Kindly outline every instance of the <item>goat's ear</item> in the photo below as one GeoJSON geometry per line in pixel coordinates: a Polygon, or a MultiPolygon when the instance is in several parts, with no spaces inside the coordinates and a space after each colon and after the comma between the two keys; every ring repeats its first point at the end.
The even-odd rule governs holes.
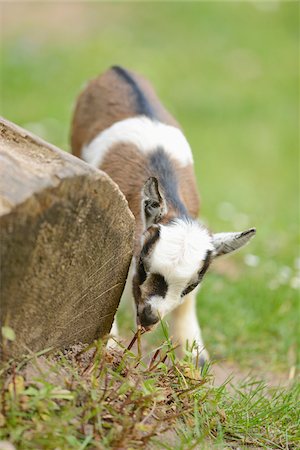
{"type": "Polygon", "coordinates": [[[146,229],[153,224],[158,223],[161,219],[167,212],[166,203],[164,198],[161,193],[159,189],[159,185],[158,180],[154,177],[150,177],[146,182],[142,190],[142,212],[146,229]]]}
{"type": "Polygon", "coordinates": [[[255,235],[256,231],[255,227],[243,232],[230,232],[220,233],[214,234],[212,242],[214,247],[213,257],[217,257],[237,250],[247,244],[251,238],[255,235]]]}

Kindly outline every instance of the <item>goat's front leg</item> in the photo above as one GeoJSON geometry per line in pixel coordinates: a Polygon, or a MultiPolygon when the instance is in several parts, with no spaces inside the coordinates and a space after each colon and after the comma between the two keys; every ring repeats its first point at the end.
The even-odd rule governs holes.
{"type": "Polygon", "coordinates": [[[209,355],[205,348],[203,343],[201,331],[197,317],[196,310],[196,291],[191,291],[184,299],[183,303],[172,312],[171,325],[171,330],[173,337],[175,343],[179,343],[181,356],[183,354],[185,348],[193,348],[192,351],[196,361],[198,354],[198,364],[202,367],[204,366],[205,362],[209,360],[209,355]]]}

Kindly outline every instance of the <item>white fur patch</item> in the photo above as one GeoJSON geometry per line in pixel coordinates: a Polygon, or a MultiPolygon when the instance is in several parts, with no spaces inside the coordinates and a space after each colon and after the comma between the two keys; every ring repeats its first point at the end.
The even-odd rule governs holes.
{"type": "Polygon", "coordinates": [[[208,250],[213,250],[212,239],[207,230],[201,226],[198,222],[181,219],[176,219],[173,223],[166,225],[160,225],[160,236],[151,256],[151,273],[159,273],[165,276],[166,280],[171,279],[186,279],[190,280],[194,274],[201,269],[202,263],[205,259],[208,250]]]}
{"type": "Polygon", "coordinates": [[[213,251],[212,239],[207,230],[195,221],[187,221],[183,219],[176,219],[173,224],[165,225],[160,225],[160,236],[158,241],[153,250],[150,261],[150,273],[160,273],[165,279],[168,285],[167,296],[163,299],[156,297],[149,301],[153,308],[163,317],[177,306],[182,303],[181,293],[185,287],[190,283],[197,280],[198,274],[202,267],[208,250],[213,251]]]}
{"type": "Polygon", "coordinates": [[[193,159],[191,149],[184,135],[178,128],[155,121],[143,116],[141,116],[127,119],[117,122],[102,132],[87,145],[82,148],[82,158],[92,165],[99,167],[107,151],[114,145],[118,143],[131,143],[138,147],[141,152],[147,153],[160,146],[172,157],[176,159],[183,167],[193,163],[193,159]]]}

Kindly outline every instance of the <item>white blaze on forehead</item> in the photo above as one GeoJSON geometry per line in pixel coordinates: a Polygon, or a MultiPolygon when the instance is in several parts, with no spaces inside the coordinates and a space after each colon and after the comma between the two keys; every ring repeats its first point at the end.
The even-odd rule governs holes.
{"type": "Polygon", "coordinates": [[[172,289],[172,284],[177,285],[179,290],[185,282],[189,282],[194,275],[195,277],[202,267],[208,250],[213,251],[212,239],[207,230],[201,226],[197,221],[187,221],[183,219],[177,219],[169,225],[161,225],[159,239],[151,255],[150,264],[150,269],[151,273],[158,273],[164,276],[170,288],[172,289]]]}
{"type": "Polygon", "coordinates": [[[146,153],[150,152],[158,147],[162,147],[166,152],[170,156],[174,158],[183,166],[185,166],[193,163],[193,159],[191,149],[184,135],[178,128],[164,124],[158,121],[154,121],[144,116],[138,116],[117,122],[110,127],[103,131],[87,145],[82,148],[82,158],[87,162],[95,166],[99,166],[108,150],[117,143],[131,143],[137,147],[141,152],[146,153]]]}

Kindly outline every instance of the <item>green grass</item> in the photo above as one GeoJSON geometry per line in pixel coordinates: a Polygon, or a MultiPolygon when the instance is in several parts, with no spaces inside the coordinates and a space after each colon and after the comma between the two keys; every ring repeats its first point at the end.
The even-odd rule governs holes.
{"type": "MultiPolygon", "coordinates": [[[[193,149],[196,171],[202,202],[202,219],[215,231],[231,231],[257,226],[257,235],[247,248],[225,260],[224,264],[207,275],[198,298],[198,313],[207,347],[213,359],[227,359],[262,374],[268,371],[293,371],[299,360],[299,292],[296,288],[299,283],[299,121],[298,54],[299,4],[295,2],[206,2],[195,3],[50,3],[1,3],[3,39],[1,57],[1,114],[68,151],[70,122],[75,99],[85,82],[113,64],[120,64],[138,71],[151,80],[163,102],[181,123],[193,149]]],[[[124,364],[138,381],[137,400],[150,413],[156,395],[166,395],[166,380],[173,375],[171,403],[182,416],[180,421],[170,422],[177,434],[173,444],[159,437],[155,442],[165,448],[211,448],[259,447],[268,448],[297,448],[297,385],[283,390],[273,390],[260,381],[242,384],[234,389],[212,388],[208,380],[178,403],[178,390],[193,382],[172,369],[173,365],[161,366],[155,371],[150,396],[147,369],[140,365],[135,369],[136,357],[126,354],[124,364]]],[[[127,448],[133,447],[133,431],[143,438],[156,423],[153,419],[149,430],[139,429],[140,418],[132,431],[124,418],[114,416],[115,427],[106,415],[113,414],[106,399],[99,403],[106,372],[112,384],[117,386],[117,402],[125,401],[118,389],[133,392],[128,379],[113,370],[113,360],[99,373],[99,365],[92,363],[92,373],[82,378],[82,369],[62,358],[51,370],[64,368],[67,377],[58,386],[42,374],[39,388],[31,379],[17,396],[12,393],[13,373],[6,379],[2,392],[9,410],[5,410],[6,424],[1,436],[12,439],[21,448],[103,448],[98,440],[104,436],[106,448],[114,445],[126,429],[127,448]],[[57,387],[69,390],[65,398],[54,398],[57,387]],[[46,439],[53,441],[53,447],[46,447],[46,439]]],[[[133,324],[132,309],[121,311],[121,334],[127,335],[133,324]]],[[[149,337],[153,344],[160,345],[163,333],[149,337]]],[[[158,401],[158,411],[165,411],[158,401]]]]}
{"type": "Polygon", "coordinates": [[[202,378],[187,357],[185,361],[177,361],[171,343],[166,334],[167,340],[155,351],[139,356],[130,348],[120,348],[106,353],[100,340],[87,348],[78,346],[49,357],[32,355],[20,363],[8,362],[0,375],[7,374],[0,386],[1,399],[0,408],[0,439],[8,440],[20,450],[37,449],[113,449],[161,448],[172,450],[199,448],[251,448],[296,449],[300,438],[300,416],[298,408],[300,385],[295,384],[283,389],[272,389],[263,382],[251,379],[229,388],[230,380],[217,387],[213,385],[208,370],[202,378]]]}

